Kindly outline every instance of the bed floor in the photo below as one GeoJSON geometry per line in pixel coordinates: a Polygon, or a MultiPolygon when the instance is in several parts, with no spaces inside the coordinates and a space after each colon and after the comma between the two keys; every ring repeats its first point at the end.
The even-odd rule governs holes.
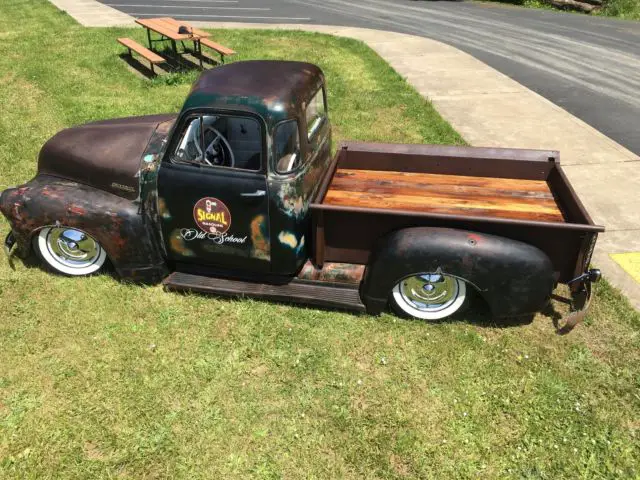
{"type": "Polygon", "coordinates": [[[323,202],[328,205],[426,212],[444,214],[490,217],[532,221],[561,222],[565,221],[561,211],[552,194],[546,181],[418,173],[345,169],[337,169],[323,202]]]}

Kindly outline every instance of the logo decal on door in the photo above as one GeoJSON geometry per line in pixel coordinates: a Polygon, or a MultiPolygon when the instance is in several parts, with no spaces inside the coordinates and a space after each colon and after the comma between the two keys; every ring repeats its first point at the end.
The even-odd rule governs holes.
{"type": "Polygon", "coordinates": [[[195,222],[200,229],[205,232],[221,235],[228,231],[231,225],[231,215],[229,210],[225,204],[217,198],[210,197],[206,197],[201,199],[194,205],[193,214],[195,222]]]}

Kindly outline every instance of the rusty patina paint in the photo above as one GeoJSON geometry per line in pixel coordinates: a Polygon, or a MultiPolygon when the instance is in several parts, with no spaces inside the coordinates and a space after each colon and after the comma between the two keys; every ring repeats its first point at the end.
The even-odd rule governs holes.
{"type": "Polygon", "coordinates": [[[324,76],[319,67],[310,63],[287,61],[254,60],[233,63],[203,72],[193,86],[183,106],[183,112],[204,107],[227,109],[231,108],[247,110],[262,117],[267,124],[269,131],[279,121],[300,117],[307,99],[320,88],[324,82],[324,76]]]}
{"type": "Polygon", "coordinates": [[[38,158],[38,174],[63,178],[97,188],[134,201],[139,195],[139,184],[138,177],[146,147],[156,131],[159,124],[175,119],[175,114],[163,114],[105,120],[77,126],[60,131],[43,145],[38,158]]]}
{"type": "Polygon", "coordinates": [[[33,236],[40,229],[49,226],[65,226],[81,230],[92,236],[102,245],[116,269],[123,277],[152,282],[159,281],[167,270],[159,247],[153,235],[152,226],[144,222],[134,202],[89,186],[45,175],[39,175],[28,183],[18,188],[5,190],[1,196],[0,209],[9,221],[18,245],[18,253],[24,256],[30,251],[30,243],[33,236]]]}
{"type": "Polygon", "coordinates": [[[181,230],[173,230],[169,236],[169,242],[171,250],[180,254],[187,257],[191,257],[195,256],[194,252],[189,248],[187,247],[183,238],[180,231],[181,230]]]}
{"type": "Polygon", "coordinates": [[[303,280],[316,281],[326,283],[334,283],[359,284],[363,278],[365,267],[364,265],[337,263],[327,263],[320,269],[316,268],[310,261],[307,261],[297,276],[298,279],[303,280]]]}
{"type": "Polygon", "coordinates": [[[268,234],[267,220],[265,215],[258,215],[252,219],[251,226],[250,225],[252,248],[251,253],[252,257],[258,258],[266,260],[270,260],[270,240],[268,234]]]}

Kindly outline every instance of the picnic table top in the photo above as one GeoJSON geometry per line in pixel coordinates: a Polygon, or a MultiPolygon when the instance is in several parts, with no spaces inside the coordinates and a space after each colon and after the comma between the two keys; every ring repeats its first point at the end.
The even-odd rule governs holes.
{"type": "Polygon", "coordinates": [[[193,27],[187,23],[182,21],[179,21],[169,17],[160,17],[158,18],[136,19],[136,23],[146,28],[154,31],[166,37],[176,41],[191,40],[197,40],[204,37],[210,37],[209,33],[193,27]],[[180,34],[178,31],[180,26],[186,26],[193,33],[187,34],[180,34]]]}

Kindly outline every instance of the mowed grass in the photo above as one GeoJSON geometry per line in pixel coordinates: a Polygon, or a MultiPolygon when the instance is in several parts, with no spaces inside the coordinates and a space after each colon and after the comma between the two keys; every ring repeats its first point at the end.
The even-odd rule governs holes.
{"type": "MultiPolygon", "coordinates": [[[[55,276],[16,262],[16,271],[0,261],[0,478],[184,478],[638,478],[640,411],[640,318],[622,297],[605,283],[600,285],[588,322],[566,337],[555,336],[550,316],[538,315],[532,324],[510,327],[491,323],[481,311],[471,311],[463,322],[432,324],[401,320],[387,314],[377,318],[247,300],[231,300],[166,293],[159,288],[123,284],[107,275],[79,280],[55,276]]],[[[136,77],[119,57],[118,35],[144,40],[142,29],[83,29],[43,0],[0,1],[0,188],[28,180],[35,172],[37,152],[44,141],[61,128],[95,119],[179,110],[193,75],[176,75],[149,81],[136,77]]],[[[314,34],[256,31],[213,31],[216,40],[241,52],[237,58],[295,58],[318,63],[327,74],[331,118],[338,139],[446,143],[463,142],[438,114],[373,52],[358,42],[314,34]]],[[[2,219],[0,229],[4,236],[9,226],[2,219]]]]}

